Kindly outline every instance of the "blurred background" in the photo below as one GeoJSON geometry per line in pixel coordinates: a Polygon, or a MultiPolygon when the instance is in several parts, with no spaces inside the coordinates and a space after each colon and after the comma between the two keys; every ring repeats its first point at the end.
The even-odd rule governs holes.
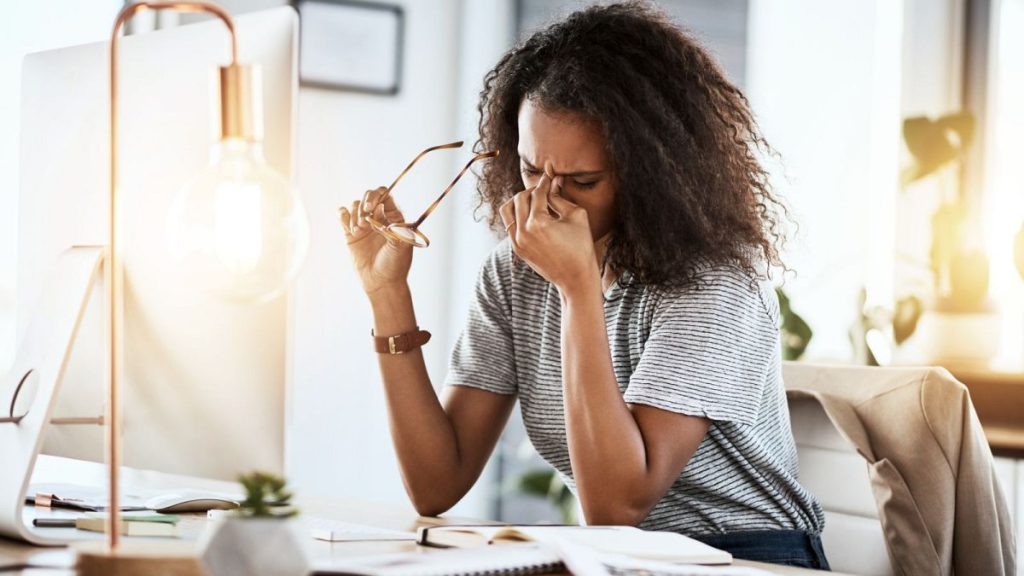
{"type": "MultiPolygon", "coordinates": [[[[863,364],[941,364],[969,385],[990,437],[1024,425],[1024,339],[1024,182],[1018,172],[1024,141],[1024,0],[663,0],[655,3],[704,43],[747,96],[766,137],[779,156],[765,158],[797,224],[783,255],[793,274],[775,276],[785,302],[784,353],[793,360],[863,364]]],[[[369,309],[349,265],[335,210],[373,187],[387,184],[419,150],[434,144],[477,138],[477,99],[484,73],[519,39],[588,2],[532,0],[389,0],[371,3],[388,8],[398,24],[385,36],[357,25],[360,6],[334,0],[302,3],[303,59],[344,59],[373,82],[364,85],[308,76],[299,92],[298,183],[312,220],[312,249],[294,291],[287,474],[300,492],[395,502],[406,501],[389,438],[376,361],[368,351],[369,309]]],[[[0,369],[10,366],[15,348],[20,59],[29,52],[106,39],[120,0],[38,0],[7,5],[0,37],[0,369]]],[[[425,351],[433,382],[443,382],[448,354],[462,325],[480,262],[496,239],[474,216],[473,181],[468,177],[427,223],[433,246],[416,254],[412,281],[419,323],[435,335],[425,351]]],[[[575,504],[524,439],[517,413],[483,479],[452,513],[517,521],[571,520],[575,504]]],[[[468,157],[467,150],[431,155],[403,184],[396,195],[408,213],[419,213],[468,157]]],[[[284,0],[223,0],[234,15],[286,4],[284,0]]],[[[136,23],[134,34],[184,23],[170,16],[136,23]]],[[[998,454],[1021,457],[1024,448],[992,444],[998,454]]]]}

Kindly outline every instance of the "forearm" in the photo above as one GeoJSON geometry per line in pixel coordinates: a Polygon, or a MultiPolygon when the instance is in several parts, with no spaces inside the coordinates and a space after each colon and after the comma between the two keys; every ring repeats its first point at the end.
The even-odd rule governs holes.
{"type": "MultiPolygon", "coordinates": [[[[430,381],[421,348],[398,355],[380,354],[378,360],[383,382],[388,410],[390,429],[406,489],[418,511],[426,516],[441,513],[460,499],[473,479],[464,481],[464,467],[460,457],[457,434],[430,381]]],[[[410,292],[406,285],[396,289],[378,292],[370,297],[374,320],[374,333],[383,337],[414,331],[417,325],[410,292]]]]}
{"type": "Polygon", "coordinates": [[[614,374],[604,316],[603,299],[598,282],[582,289],[562,292],[562,362],[567,434],[571,463],[582,507],[589,523],[638,523],[657,499],[650,496],[653,490],[644,438],[636,421],[624,401],[614,374]]]}

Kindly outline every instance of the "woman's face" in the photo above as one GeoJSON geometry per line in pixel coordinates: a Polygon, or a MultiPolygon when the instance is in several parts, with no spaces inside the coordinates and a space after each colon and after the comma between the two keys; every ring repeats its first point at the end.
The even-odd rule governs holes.
{"type": "Polygon", "coordinates": [[[534,187],[546,171],[551,177],[562,176],[563,184],[561,193],[565,198],[586,210],[592,235],[595,240],[603,237],[611,230],[614,216],[615,185],[601,127],[597,122],[573,113],[547,111],[527,98],[521,105],[518,117],[520,170],[525,188],[534,187]]]}

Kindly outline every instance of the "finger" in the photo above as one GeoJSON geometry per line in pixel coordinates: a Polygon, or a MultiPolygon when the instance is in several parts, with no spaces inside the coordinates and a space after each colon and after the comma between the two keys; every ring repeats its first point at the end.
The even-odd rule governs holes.
{"type": "Polygon", "coordinates": [[[561,193],[561,189],[560,187],[548,195],[548,203],[553,208],[560,218],[564,218],[575,209],[579,206],[566,199],[561,193]]]}
{"type": "Polygon", "coordinates": [[[352,224],[353,230],[364,226],[365,224],[362,218],[361,209],[361,202],[357,200],[352,202],[350,207],[350,211],[352,215],[352,224]]]}
{"type": "Polygon", "coordinates": [[[521,240],[520,236],[523,232],[529,215],[530,205],[530,196],[531,190],[525,190],[520,192],[513,198],[513,202],[515,215],[515,228],[517,240],[521,240]]]}
{"type": "Polygon", "coordinates": [[[539,221],[545,219],[550,219],[550,215],[548,212],[548,198],[551,188],[552,180],[545,175],[534,189],[530,192],[530,208],[529,219],[532,221],[539,221]]]}
{"type": "Polygon", "coordinates": [[[561,194],[564,188],[564,176],[557,176],[552,182],[551,190],[548,197],[547,208],[550,215],[556,218],[561,218],[561,214],[552,204],[551,199],[554,195],[562,198],[561,194]]]}
{"type": "Polygon", "coordinates": [[[515,225],[514,201],[514,197],[504,202],[499,208],[499,214],[502,224],[506,231],[515,225]]]}
{"type": "Polygon", "coordinates": [[[364,211],[368,214],[374,214],[378,205],[387,193],[387,188],[383,187],[378,187],[378,188],[366,191],[363,198],[364,211]]]}
{"type": "Polygon", "coordinates": [[[364,194],[361,201],[361,205],[364,211],[368,214],[372,214],[374,206],[373,203],[374,190],[367,190],[364,194]]]}
{"type": "Polygon", "coordinates": [[[377,193],[375,197],[377,202],[382,202],[386,211],[390,212],[399,210],[392,194],[384,187],[379,187],[376,191],[377,193]]]}
{"type": "Polygon", "coordinates": [[[351,214],[346,208],[342,207],[339,210],[339,217],[343,230],[346,235],[351,235],[351,230],[350,226],[351,222],[351,214]]]}
{"type": "Polygon", "coordinates": [[[517,227],[515,217],[515,195],[499,207],[499,213],[510,241],[514,254],[521,255],[520,247],[516,239],[516,233],[517,227]]]}

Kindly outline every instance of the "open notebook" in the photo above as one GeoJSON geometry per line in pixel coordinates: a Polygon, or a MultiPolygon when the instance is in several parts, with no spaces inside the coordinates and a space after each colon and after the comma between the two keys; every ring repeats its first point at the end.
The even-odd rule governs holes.
{"type": "Polygon", "coordinates": [[[509,542],[543,542],[556,539],[584,546],[599,552],[622,555],[634,558],[656,560],[677,563],[704,564],[729,564],[732,559],[730,554],[677,533],[648,531],[629,526],[593,526],[589,527],[571,526],[516,525],[510,526],[424,526],[419,531],[419,544],[446,547],[470,548],[509,542]]]}
{"type": "Polygon", "coordinates": [[[416,551],[369,556],[339,557],[314,567],[313,575],[378,576],[521,576],[570,572],[578,576],[773,576],[768,572],[756,568],[732,566],[708,566],[689,564],[673,564],[652,560],[637,560],[611,554],[588,553],[588,558],[582,559],[578,550],[569,554],[570,546],[548,546],[535,543],[512,543],[487,548],[449,549],[432,552],[416,551]]]}

